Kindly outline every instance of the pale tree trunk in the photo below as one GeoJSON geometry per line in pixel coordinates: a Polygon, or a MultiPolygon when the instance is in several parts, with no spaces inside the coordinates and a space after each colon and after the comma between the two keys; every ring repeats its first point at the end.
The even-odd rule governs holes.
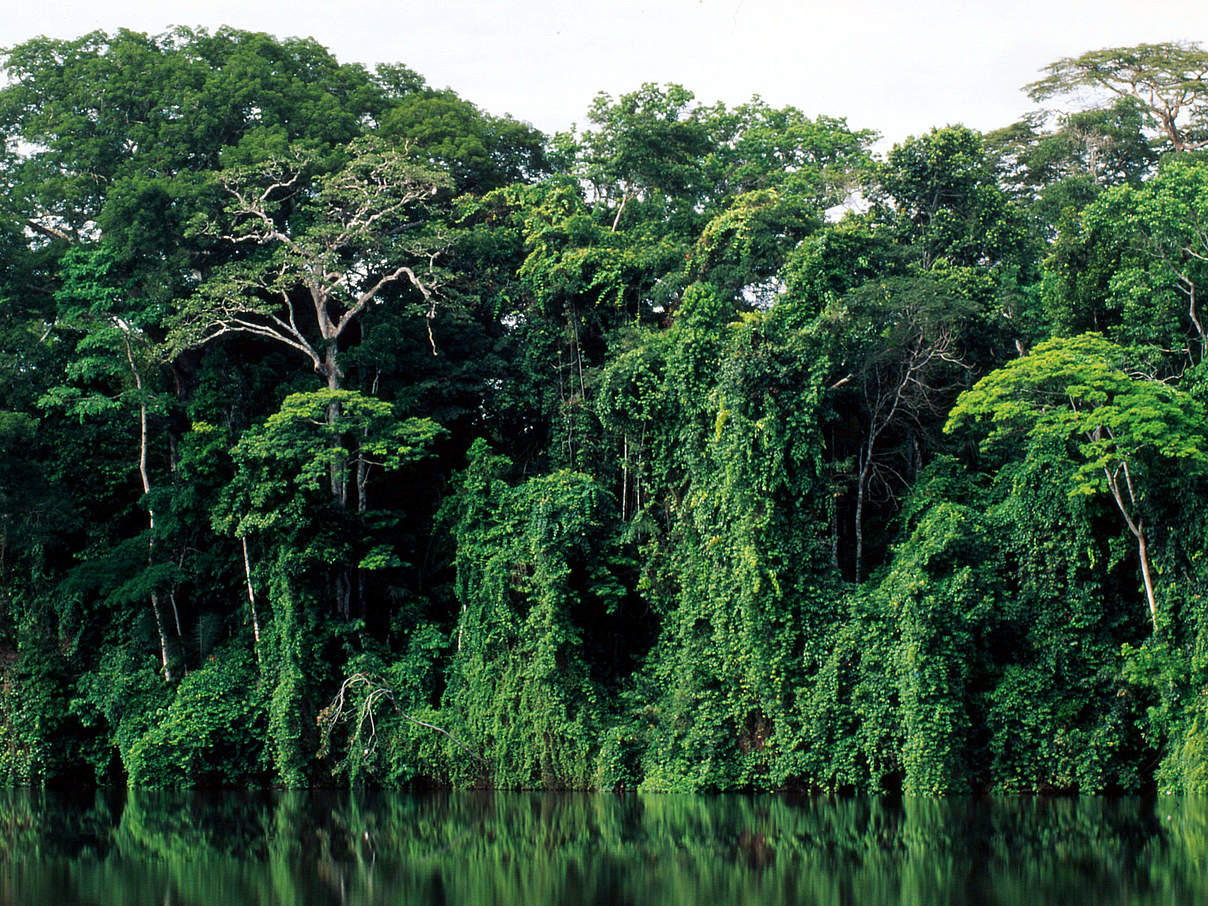
{"type": "MultiPolygon", "coordinates": [[[[354,479],[356,494],[356,511],[359,517],[363,518],[368,508],[368,481],[373,465],[365,458],[364,443],[368,439],[369,429],[367,424],[362,432],[361,447],[356,454],[354,479]]],[[[358,616],[364,619],[367,615],[365,570],[358,566],[355,571],[355,583],[356,605],[358,616]]],[[[376,397],[379,391],[380,369],[375,374],[371,387],[371,394],[376,397]]]]}
{"type": "MultiPolygon", "coordinates": [[[[854,577],[857,584],[863,579],[864,546],[863,514],[869,474],[871,467],[871,450],[866,453],[862,448],[861,453],[861,464],[857,479],[857,495],[854,519],[854,528],[856,544],[854,577]]],[[[873,446],[871,437],[869,447],[873,446]]]]}
{"type": "Polygon", "coordinates": [[[576,364],[580,389],[580,400],[586,402],[586,394],[578,326],[577,307],[572,299],[570,307],[570,317],[575,355],[576,364]]]}
{"type": "MultiPolygon", "coordinates": [[[[365,461],[363,449],[357,456],[355,474],[356,496],[356,513],[363,518],[367,510],[367,484],[371,466],[365,461]]],[[[358,566],[355,570],[355,587],[356,609],[358,616],[363,619],[367,617],[365,570],[358,566]]]]}
{"type": "MultiPolygon", "coordinates": [[[[155,618],[155,627],[159,635],[159,660],[163,665],[163,678],[166,683],[172,683],[173,676],[168,655],[168,633],[163,624],[163,612],[159,606],[159,591],[151,587],[151,611],[155,618]]],[[[143,495],[151,494],[151,482],[147,472],[147,406],[139,404],[139,476],[143,482],[143,495]]],[[[150,568],[155,557],[155,509],[149,505],[147,509],[147,568],[150,568]]],[[[139,379],[139,390],[143,389],[143,382],[139,379]]]]}
{"type": "Polygon", "coordinates": [[[174,620],[178,645],[178,650],[181,655],[181,664],[185,677],[189,672],[187,660],[187,653],[185,650],[183,640],[184,637],[178,610],[175,592],[176,586],[175,578],[172,585],[169,589],[168,595],[174,620]]]}
{"type": "Polygon", "coordinates": [[[643,423],[642,431],[639,435],[637,447],[636,458],[633,480],[634,498],[635,498],[633,516],[638,517],[642,511],[641,492],[641,485],[645,437],[646,429],[643,423]]]}
{"type": "Polygon", "coordinates": [[[626,431],[623,436],[622,487],[622,494],[621,498],[622,510],[622,522],[627,521],[627,511],[629,476],[629,465],[628,461],[629,457],[628,435],[626,431]]]}
{"type": "Polygon", "coordinates": [[[168,650],[168,641],[159,601],[158,591],[153,589],[150,593],[150,600],[160,642],[162,671],[165,682],[170,682],[174,679],[170,666],[168,650]]]}
{"type": "MultiPolygon", "coordinates": [[[[1188,298],[1188,315],[1195,328],[1199,343],[1199,358],[1195,361],[1202,361],[1208,346],[1208,335],[1199,316],[1196,284],[1185,271],[1180,271],[1176,268],[1175,273],[1181,287],[1188,298]]],[[[1203,258],[1194,249],[1184,248],[1183,253],[1196,258],[1203,258]]]]}
{"type": "Polygon", "coordinates": [[[1136,534],[1138,545],[1138,554],[1142,570],[1143,579],[1154,632],[1157,633],[1158,625],[1157,608],[1153,582],[1148,554],[1143,521],[1139,521],[1136,534]]]}
{"type": "MultiPolygon", "coordinates": [[[[173,577],[173,582],[169,592],[169,596],[172,608],[175,626],[178,640],[183,638],[183,633],[177,605],[175,592],[177,585],[176,579],[173,577]]],[[[179,555],[177,562],[177,574],[179,575],[183,570],[183,564],[185,555],[183,549],[179,555]]]]}
{"type": "MultiPolygon", "coordinates": [[[[325,377],[328,390],[341,391],[343,374],[338,364],[338,330],[327,316],[325,303],[316,294],[316,308],[321,332],[325,339],[324,360],[321,370],[325,377]]],[[[334,506],[340,510],[347,510],[349,493],[348,464],[346,457],[341,453],[339,439],[333,436],[330,442],[336,453],[332,458],[329,468],[330,489],[334,506]]],[[[337,567],[331,581],[332,596],[336,610],[346,621],[351,615],[352,581],[349,568],[346,564],[337,567]]],[[[341,414],[340,404],[334,398],[328,405],[326,414],[329,426],[335,426],[341,414]]]]}
{"type": "Polygon", "coordinates": [[[837,454],[834,428],[831,426],[830,439],[828,455],[831,461],[831,476],[827,483],[828,509],[830,544],[830,552],[832,567],[836,574],[840,574],[840,561],[839,557],[840,541],[839,536],[840,526],[838,502],[839,498],[838,482],[838,473],[834,466],[834,461],[837,454]]]}
{"type": "Polygon", "coordinates": [[[240,535],[245,573],[246,589],[251,617],[254,641],[254,650],[258,664],[261,664],[260,639],[260,628],[254,590],[250,568],[250,560],[246,535],[240,535]]]}
{"type": "Polygon", "coordinates": [[[615,233],[629,197],[629,193],[626,189],[622,195],[621,202],[617,209],[614,219],[612,223],[610,232],[615,233]]]}
{"type": "Polygon", "coordinates": [[[1154,633],[1158,632],[1158,616],[1155,591],[1150,560],[1148,553],[1144,520],[1136,515],[1137,501],[1130,470],[1126,461],[1112,469],[1104,466],[1104,471],[1111,494],[1128,527],[1138,544],[1138,554],[1151,622],[1154,633]],[[1124,476],[1124,487],[1122,492],[1119,478],[1121,472],[1124,476]],[[1127,493],[1128,503],[1123,499],[1127,493]]]}
{"type": "MultiPolygon", "coordinates": [[[[330,484],[333,501],[339,509],[345,509],[347,505],[347,469],[343,457],[337,456],[332,459],[329,469],[330,484]]],[[[342,374],[338,366],[336,344],[332,342],[327,346],[323,371],[325,375],[328,389],[334,391],[342,389],[342,374]]],[[[327,417],[329,426],[334,426],[339,418],[341,410],[338,402],[333,400],[328,404],[327,417]]],[[[332,438],[333,445],[338,446],[338,439],[332,438]]]]}
{"type": "MultiPolygon", "coordinates": [[[[135,363],[129,334],[123,331],[126,355],[140,396],[139,408],[140,424],[138,468],[144,496],[150,494],[151,488],[147,463],[148,449],[147,411],[145,402],[141,398],[143,387],[140,373],[135,363]]],[[[165,682],[171,682],[173,678],[170,662],[168,639],[159,598],[158,590],[153,587],[150,592],[150,601],[160,643],[162,670],[165,682]]],[[[148,527],[149,531],[147,564],[149,569],[153,564],[155,517],[154,508],[148,504],[148,527]]]]}
{"type": "Polygon", "coordinates": [[[901,405],[906,388],[918,371],[919,349],[912,350],[911,356],[891,394],[884,392],[875,392],[875,401],[869,397],[867,385],[864,390],[865,399],[869,406],[870,415],[867,439],[860,449],[856,491],[857,495],[854,517],[854,531],[856,543],[854,579],[857,584],[864,578],[864,510],[876,452],[876,444],[881,434],[893,421],[901,405]]]}
{"type": "MultiPolygon", "coordinates": [[[[856,543],[855,582],[860,582],[864,577],[864,529],[863,520],[869,485],[874,473],[877,444],[882,433],[890,427],[901,412],[911,413],[918,404],[917,395],[926,392],[922,383],[923,377],[934,362],[941,361],[964,367],[960,357],[951,352],[952,337],[945,331],[941,331],[929,341],[920,327],[905,350],[905,358],[892,384],[884,388],[880,374],[874,373],[875,387],[870,389],[866,378],[862,390],[869,412],[868,436],[860,450],[860,461],[857,479],[857,496],[854,524],[856,543]]],[[[845,378],[834,387],[845,382],[845,378]]]]}
{"type": "Polygon", "coordinates": [[[839,525],[837,496],[833,489],[828,489],[830,530],[830,550],[832,567],[835,572],[839,573],[839,525]]]}

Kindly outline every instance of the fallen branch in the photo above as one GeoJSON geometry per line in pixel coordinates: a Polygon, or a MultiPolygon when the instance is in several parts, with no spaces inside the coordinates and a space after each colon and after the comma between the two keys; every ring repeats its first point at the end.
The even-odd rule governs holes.
{"type": "Polygon", "coordinates": [[[319,713],[317,722],[322,730],[322,739],[318,757],[325,757],[328,752],[331,734],[337,725],[352,716],[346,713],[348,692],[359,685],[368,689],[357,711],[355,727],[352,736],[353,745],[361,745],[360,741],[368,726],[368,735],[363,754],[367,756],[374,750],[376,742],[376,722],[374,718],[374,709],[378,702],[385,699],[393,706],[395,712],[406,721],[442,734],[485,767],[488,762],[442,727],[404,713],[394,697],[393,690],[380,681],[363,672],[357,672],[344,680],[331,703],[319,713]]]}

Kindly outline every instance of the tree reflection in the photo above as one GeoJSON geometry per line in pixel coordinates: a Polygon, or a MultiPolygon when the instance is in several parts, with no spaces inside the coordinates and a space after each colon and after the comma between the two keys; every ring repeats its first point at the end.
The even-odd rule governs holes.
{"type": "Polygon", "coordinates": [[[580,904],[721,902],[926,904],[1151,903],[1201,900],[1208,889],[1208,802],[1198,800],[1076,799],[795,799],[783,797],[603,796],[532,794],[449,794],[429,795],[310,793],[214,794],[141,792],[79,796],[11,789],[0,796],[0,902],[110,904],[153,902],[186,906],[217,903],[282,904],[580,904]]]}

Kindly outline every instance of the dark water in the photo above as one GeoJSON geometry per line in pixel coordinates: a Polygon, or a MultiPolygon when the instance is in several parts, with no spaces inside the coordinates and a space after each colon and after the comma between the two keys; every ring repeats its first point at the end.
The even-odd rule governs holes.
{"type": "Polygon", "coordinates": [[[104,793],[73,796],[44,792],[0,791],[0,904],[104,904],[108,906],[239,906],[255,904],[510,904],[862,904],[1208,904],[1208,803],[1201,800],[1003,799],[899,801],[720,797],[489,794],[485,795],[190,794],[104,793]]]}

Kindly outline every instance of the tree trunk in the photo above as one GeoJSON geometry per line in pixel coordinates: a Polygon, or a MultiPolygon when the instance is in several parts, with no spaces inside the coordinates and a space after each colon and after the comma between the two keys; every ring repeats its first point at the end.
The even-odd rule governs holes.
{"type": "Polygon", "coordinates": [[[615,233],[619,225],[619,222],[626,205],[629,195],[628,191],[624,191],[623,193],[621,202],[617,209],[614,219],[612,223],[610,232],[615,233]]]}
{"type": "MultiPolygon", "coordinates": [[[[141,398],[143,387],[140,373],[135,363],[130,336],[124,332],[124,341],[126,354],[135,382],[136,389],[140,395],[139,407],[140,421],[138,468],[144,496],[148,495],[151,491],[147,461],[148,457],[148,443],[147,410],[145,402],[141,398]]],[[[160,643],[162,670],[165,682],[171,682],[173,678],[168,648],[168,638],[164,623],[157,590],[153,588],[150,593],[150,601],[160,643]]],[[[154,510],[148,503],[148,528],[149,532],[147,564],[148,570],[153,565],[155,517],[154,510]]]]}
{"type": "Polygon", "coordinates": [[[1138,542],[1138,554],[1141,566],[1143,578],[1153,629],[1156,635],[1158,625],[1157,608],[1155,594],[1147,548],[1143,521],[1138,520],[1136,535],[1138,542]]]}
{"type": "Polygon", "coordinates": [[[623,436],[622,489],[621,501],[622,509],[622,522],[627,521],[627,508],[629,479],[628,460],[629,456],[628,437],[627,432],[623,436]]]}
{"type": "MultiPolygon", "coordinates": [[[[364,515],[367,511],[367,496],[368,480],[372,466],[365,458],[363,446],[368,437],[369,429],[367,424],[361,435],[361,447],[357,453],[355,469],[356,504],[357,508],[356,512],[363,522],[364,515]]],[[[356,603],[358,616],[363,620],[367,618],[367,609],[365,589],[366,583],[365,570],[358,566],[356,570],[356,603]]],[[[379,391],[381,373],[379,368],[375,373],[371,388],[371,394],[376,397],[379,391]]]]}
{"type": "Polygon", "coordinates": [[[1130,468],[1125,460],[1115,471],[1105,466],[1104,472],[1110,492],[1130,531],[1138,541],[1138,553],[1152,626],[1156,634],[1158,628],[1157,607],[1151,566],[1148,554],[1144,520],[1138,516],[1134,518],[1137,506],[1137,495],[1134,489],[1130,468]],[[1125,502],[1118,478],[1121,470],[1125,477],[1125,488],[1131,508],[1125,502]]]}
{"type": "Polygon", "coordinates": [[[854,522],[856,544],[854,577],[857,584],[863,579],[864,545],[863,516],[868,478],[871,468],[871,451],[866,452],[861,449],[861,464],[857,479],[857,495],[854,522]]]}
{"type": "MultiPolygon", "coordinates": [[[[157,590],[153,588],[150,593],[150,600],[161,647],[161,660],[164,679],[168,683],[173,679],[168,648],[168,639],[164,623],[157,590]]],[[[139,469],[144,495],[149,494],[151,490],[147,467],[147,421],[145,405],[140,405],[140,442],[139,469]]],[[[147,565],[149,569],[153,564],[155,519],[154,510],[148,505],[148,527],[149,531],[147,565]]]]}
{"type": "Polygon", "coordinates": [[[837,495],[833,489],[828,489],[830,532],[830,550],[832,567],[837,574],[840,570],[839,559],[839,524],[837,495]]]}
{"type": "Polygon", "coordinates": [[[150,599],[161,647],[161,655],[162,671],[165,682],[171,682],[174,677],[171,670],[168,649],[168,639],[165,628],[160,605],[158,592],[153,589],[150,593],[150,599]]]}
{"type": "Polygon", "coordinates": [[[168,591],[169,602],[171,606],[178,643],[177,647],[181,658],[181,665],[185,676],[187,676],[189,671],[187,663],[187,653],[185,649],[183,638],[183,631],[180,619],[175,593],[176,587],[175,578],[172,585],[168,591]]]}
{"type": "Polygon", "coordinates": [[[245,571],[246,589],[251,614],[254,642],[254,650],[258,664],[261,664],[260,639],[260,629],[253,585],[250,570],[250,563],[247,540],[245,535],[240,536],[245,571]]]}
{"type": "MultiPolygon", "coordinates": [[[[342,456],[334,456],[329,467],[330,484],[333,501],[338,509],[345,509],[347,505],[347,468],[342,456]]],[[[325,351],[324,371],[328,389],[334,391],[342,389],[342,374],[339,369],[336,354],[336,346],[334,342],[329,342],[325,351]]],[[[333,426],[337,423],[341,410],[338,402],[333,399],[329,404],[327,410],[328,425],[333,426]]],[[[338,440],[333,438],[332,443],[338,446],[338,440]]]]}
{"type": "Polygon", "coordinates": [[[635,518],[639,516],[642,508],[641,497],[641,484],[643,460],[644,446],[646,429],[644,424],[638,440],[633,481],[634,496],[635,500],[633,514],[635,518]]]}
{"type": "Polygon", "coordinates": [[[586,402],[586,394],[578,326],[577,307],[572,299],[570,307],[569,319],[571,323],[576,364],[580,389],[580,400],[586,402]]]}
{"type": "MultiPolygon", "coordinates": [[[[339,438],[333,436],[330,441],[334,451],[329,468],[330,487],[333,503],[338,510],[347,510],[349,502],[349,464],[346,457],[342,452],[339,438]]],[[[337,611],[346,620],[350,619],[353,582],[350,568],[345,564],[337,567],[332,580],[333,597],[337,611]]],[[[326,342],[323,369],[328,389],[332,391],[341,391],[343,374],[339,367],[337,356],[337,342],[334,332],[326,342]]],[[[328,405],[326,414],[329,426],[334,426],[340,417],[341,407],[334,398],[328,405]]],[[[363,489],[358,486],[358,495],[363,494],[363,489]]],[[[325,329],[324,336],[329,335],[325,329]]]]}
{"type": "Polygon", "coordinates": [[[351,618],[352,581],[348,567],[344,566],[337,569],[332,581],[334,598],[337,610],[346,621],[351,618]]]}

